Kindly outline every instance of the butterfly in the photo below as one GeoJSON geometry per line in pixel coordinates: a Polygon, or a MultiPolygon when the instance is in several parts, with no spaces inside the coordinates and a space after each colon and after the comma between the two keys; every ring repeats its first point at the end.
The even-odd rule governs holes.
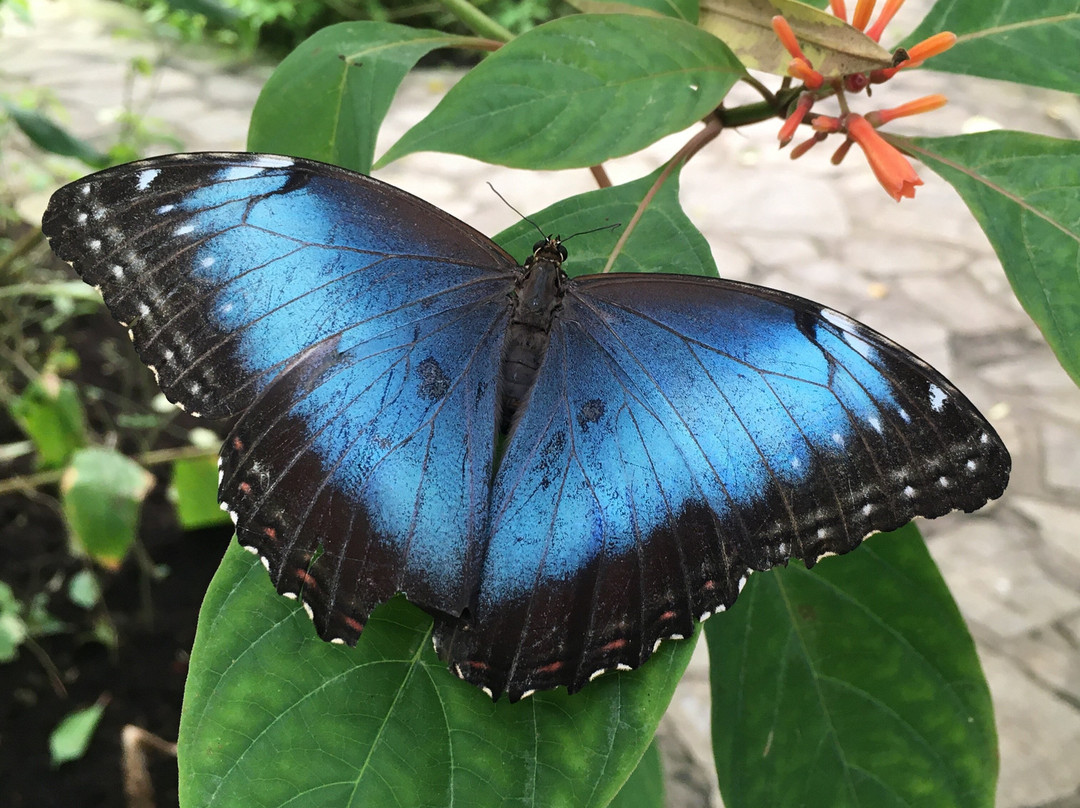
{"type": "Polygon", "coordinates": [[[751,571],[852,550],[869,534],[956,509],[972,511],[1004,492],[1011,460],[998,435],[967,399],[939,373],[892,341],[835,311],[783,292],[728,280],[681,275],[613,273],[569,279],[561,267],[568,254],[559,237],[541,239],[522,265],[483,234],[405,192],[364,175],[304,159],[242,153],[161,156],[105,170],[64,187],[52,197],[42,225],[54,251],[97,288],[172,402],[210,418],[239,416],[221,451],[219,500],[232,516],[240,544],[259,555],[279,593],[302,601],[322,639],[355,645],[373,608],[400,592],[433,616],[435,649],[457,676],[510,701],[564,684],[572,693],[605,670],[637,668],[663,639],[690,635],[695,622],[732,605],[751,571]]]}

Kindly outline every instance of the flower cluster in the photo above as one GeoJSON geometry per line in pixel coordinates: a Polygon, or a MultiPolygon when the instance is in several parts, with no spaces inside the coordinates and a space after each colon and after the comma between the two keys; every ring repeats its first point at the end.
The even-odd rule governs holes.
{"type": "MultiPolygon", "coordinates": [[[[789,75],[803,83],[804,91],[778,133],[781,147],[788,145],[801,123],[808,122],[815,133],[811,138],[793,148],[791,156],[797,158],[833,133],[845,133],[846,139],[833,155],[832,162],[838,165],[854,142],[860,146],[879,182],[895,200],[914,196],[916,186],[923,184],[907,158],[876,131],[878,127],[896,118],[934,110],[947,103],[945,97],[938,94],[927,96],[893,108],[871,112],[865,116],[849,111],[845,93],[857,93],[889,80],[899,71],[920,65],[927,59],[945,51],[956,42],[956,35],[946,32],[936,34],[907,50],[898,49],[892,66],[863,73],[854,73],[830,80],[816,70],[803,53],[790,26],[782,16],[772,18],[772,28],[792,58],[788,68],[789,75]],[[842,110],[839,117],[820,115],[808,116],[815,102],[827,96],[836,96],[842,110]]],[[[877,0],[858,0],[851,22],[853,26],[877,42],[886,26],[903,4],[904,0],[887,0],[877,20],[867,29],[877,0]]],[[[829,0],[832,13],[841,19],[847,20],[844,0],[829,0]]]]}

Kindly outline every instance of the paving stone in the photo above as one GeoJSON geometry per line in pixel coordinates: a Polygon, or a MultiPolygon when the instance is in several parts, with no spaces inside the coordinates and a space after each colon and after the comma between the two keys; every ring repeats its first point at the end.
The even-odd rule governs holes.
{"type": "Polygon", "coordinates": [[[1078,781],[1076,749],[1080,748],[1080,715],[1065,702],[1034,682],[1008,656],[983,648],[979,654],[993,695],[996,721],[999,728],[999,748],[1001,764],[997,793],[997,808],[1026,808],[1074,793],[1078,781]]]}
{"type": "Polygon", "coordinates": [[[734,239],[747,253],[754,263],[769,268],[776,267],[788,270],[795,270],[818,258],[820,252],[813,240],[809,237],[782,233],[764,234],[735,235],[734,239]]]}
{"type": "Polygon", "coordinates": [[[919,305],[934,313],[940,321],[948,324],[952,331],[962,334],[989,332],[1017,327],[1025,322],[1026,317],[1016,308],[1003,305],[1000,301],[987,295],[973,280],[962,274],[947,276],[909,276],[899,279],[898,286],[919,305]]]}
{"type": "Polygon", "coordinates": [[[979,627],[984,636],[1006,639],[1017,637],[1080,610],[1080,593],[1055,581],[1036,562],[1031,546],[1020,529],[990,519],[969,516],[943,540],[931,542],[929,546],[965,618],[979,627]]]}
{"type": "Polygon", "coordinates": [[[1042,426],[1042,431],[1046,480],[1052,486],[1069,490],[1075,494],[1080,494],[1080,435],[1075,428],[1047,419],[1042,426]]]}
{"type": "Polygon", "coordinates": [[[1036,524],[1043,545],[1039,550],[1044,569],[1065,585],[1080,593],[1080,499],[1076,499],[1073,506],[1027,496],[1011,496],[1010,505],[1036,524]]]}
{"type": "Polygon", "coordinates": [[[1070,621],[1066,619],[1018,638],[1008,645],[1009,656],[1036,681],[1064,700],[1071,702],[1074,709],[1080,702],[1080,634],[1076,633],[1080,626],[1080,612],[1071,619],[1076,628],[1070,627],[1070,621]]]}
{"type": "Polygon", "coordinates": [[[969,251],[953,244],[912,240],[908,238],[891,236],[884,238],[860,233],[846,239],[840,248],[843,261],[869,275],[889,279],[921,274],[940,276],[960,268],[970,261],[969,251]]]}
{"type": "Polygon", "coordinates": [[[715,177],[684,176],[682,200],[689,215],[697,220],[711,215],[731,233],[768,233],[785,232],[828,239],[838,239],[846,236],[850,229],[848,214],[832,183],[824,179],[807,178],[793,183],[790,172],[770,169],[741,170],[728,167],[725,171],[728,181],[718,186],[715,177]]]}

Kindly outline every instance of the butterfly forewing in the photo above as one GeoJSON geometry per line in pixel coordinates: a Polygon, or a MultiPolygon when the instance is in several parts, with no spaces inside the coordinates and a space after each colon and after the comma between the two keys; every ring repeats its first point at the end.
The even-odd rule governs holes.
{"type": "Polygon", "coordinates": [[[482,546],[494,444],[495,380],[516,264],[488,239],[420,200],[367,177],[309,161],[262,155],[204,154],[156,158],[102,172],[61,189],[51,201],[43,225],[55,251],[101,291],[114,316],[130,326],[134,343],[170,398],[210,417],[243,413],[223,449],[220,499],[236,517],[239,541],[262,555],[280,591],[305,597],[323,638],[355,641],[371,607],[402,590],[427,608],[460,611],[475,586],[474,567],[482,546]]]}

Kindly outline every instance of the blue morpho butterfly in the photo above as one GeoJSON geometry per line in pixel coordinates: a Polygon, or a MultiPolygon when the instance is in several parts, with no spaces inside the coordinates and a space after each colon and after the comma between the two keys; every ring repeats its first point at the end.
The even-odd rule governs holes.
{"type": "Polygon", "coordinates": [[[848,317],[787,293],[731,281],[681,275],[611,274],[568,279],[560,267],[567,253],[556,236],[540,241],[522,266],[486,237],[428,203],[369,177],[306,160],[254,154],[194,154],[154,158],[107,170],[62,188],[52,198],[42,226],[54,250],[101,292],[171,401],[211,418],[241,415],[222,450],[219,498],[235,519],[240,543],[262,557],[279,592],[302,599],[324,640],[355,644],[373,607],[400,592],[434,616],[436,650],[459,677],[512,700],[563,684],[575,692],[602,670],[637,668],[661,640],[690,634],[695,621],[734,603],[749,571],[851,550],[868,534],[957,509],[972,511],[1004,492],[1011,461],[995,431],[953,385],[918,358],[848,317]]]}

